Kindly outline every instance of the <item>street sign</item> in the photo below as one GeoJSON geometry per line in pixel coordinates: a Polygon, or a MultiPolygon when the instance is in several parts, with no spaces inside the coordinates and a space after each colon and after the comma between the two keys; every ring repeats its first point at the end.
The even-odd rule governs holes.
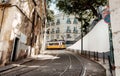
{"type": "Polygon", "coordinates": [[[102,14],[103,16],[104,21],[108,24],[110,24],[110,15],[109,6],[107,6],[104,10],[102,14]]]}
{"type": "Polygon", "coordinates": [[[110,22],[110,14],[108,14],[104,17],[104,21],[109,24],[110,22]]]}

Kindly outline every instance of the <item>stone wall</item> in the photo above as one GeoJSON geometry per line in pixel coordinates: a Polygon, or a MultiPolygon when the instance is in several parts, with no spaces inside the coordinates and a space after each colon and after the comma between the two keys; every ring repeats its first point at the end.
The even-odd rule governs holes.
{"type": "Polygon", "coordinates": [[[3,64],[4,65],[12,60],[14,51],[16,51],[15,57],[15,61],[16,60],[26,57],[28,50],[30,51],[30,47],[33,48],[35,48],[34,52],[38,55],[41,47],[41,43],[40,39],[41,37],[41,33],[44,23],[44,18],[45,12],[44,12],[39,9],[41,8],[43,9],[44,7],[42,3],[39,2],[43,0],[38,1],[39,4],[35,5],[33,1],[31,0],[22,1],[20,0],[10,0],[10,5],[8,6],[9,5],[0,6],[0,23],[1,21],[0,28],[0,52],[3,54],[0,54],[1,60],[3,64]],[[16,43],[16,39],[17,37],[18,41],[16,43]],[[4,52],[4,57],[3,55],[4,52]],[[39,6],[40,8],[38,8],[39,6]],[[29,49],[28,48],[29,46],[29,49]]]}

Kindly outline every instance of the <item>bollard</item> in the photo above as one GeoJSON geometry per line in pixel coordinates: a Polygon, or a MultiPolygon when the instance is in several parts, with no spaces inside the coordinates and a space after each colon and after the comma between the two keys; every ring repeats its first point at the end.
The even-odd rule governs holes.
{"type": "Polygon", "coordinates": [[[95,59],[95,51],[94,53],[94,61],[95,59]]]}
{"type": "Polygon", "coordinates": [[[89,59],[89,51],[87,51],[87,56],[89,59]]]}
{"type": "Polygon", "coordinates": [[[86,57],[88,57],[88,51],[86,49],[86,57]]]}
{"type": "Polygon", "coordinates": [[[82,55],[84,55],[84,51],[82,51],[82,55]]]}
{"type": "Polygon", "coordinates": [[[81,54],[82,56],[82,52],[81,50],[81,54]]]}
{"type": "Polygon", "coordinates": [[[87,56],[86,53],[87,51],[85,49],[85,56],[87,56]]]}
{"type": "Polygon", "coordinates": [[[113,76],[112,67],[111,61],[110,60],[110,56],[108,55],[109,67],[111,75],[112,76],[113,76]]]}
{"type": "Polygon", "coordinates": [[[105,53],[103,51],[103,64],[105,64],[105,53]]]}
{"type": "Polygon", "coordinates": [[[98,51],[97,54],[97,61],[99,61],[98,51]]]}
{"type": "Polygon", "coordinates": [[[82,55],[84,55],[84,51],[82,51],[82,55]]]}
{"type": "Polygon", "coordinates": [[[88,53],[90,59],[90,51],[88,51],[89,55],[88,53]]]}

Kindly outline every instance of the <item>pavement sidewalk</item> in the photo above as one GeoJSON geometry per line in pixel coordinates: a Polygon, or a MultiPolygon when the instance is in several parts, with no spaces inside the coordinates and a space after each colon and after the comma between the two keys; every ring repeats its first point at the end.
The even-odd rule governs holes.
{"type": "Polygon", "coordinates": [[[93,57],[89,58],[83,55],[81,55],[82,54],[73,50],[70,50],[69,52],[76,53],[76,54],[79,54],[80,56],[83,56],[84,58],[86,58],[101,65],[106,69],[106,76],[115,76],[115,71],[114,70],[112,71],[113,75],[111,75],[111,73],[110,73],[110,69],[109,69],[109,61],[106,58],[105,61],[103,62],[103,59],[102,58],[99,58],[98,62],[97,60],[94,60],[94,58],[93,57]],[[105,63],[104,63],[105,62],[105,63]]]}
{"type": "Polygon", "coordinates": [[[20,60],[13,62],[12,62],[9,64],[5,66],[0,66],[0,72],[2,72],[16,67],[19,65],[21,65],[25,63],[29,62],[33,60],[32,58],[27,58],[20,60]]]}
{"type": "MultiPolygon", "coordinates": [[[[0,67],[0,72],[2,72],[16,67],[19,65],[21,65],[25,63],[29,62],[33,60],[33,58],[26,58],[24,59],[10,63],[9,65],[3,66],[0,67]]],[[[110,73],[108,60],[105,60],[105,63],[103,63],[103,59],[100,59],[99,57],[99,61],[97,61],[92,58],[88,58],[86,59],[90,59],[90,60],[99,64],[103,66],[106,70],[106,76],[111,76],[111,73],[110,73]]],[[[113,70],[113,76],[115,76],[115,72],[113,70]]],[[[46,53],[47,52],[43,53],[46,54],[46,53]]],[[[85,56],[85,58],[86,58],[86,57],[85,56]]]]}
{"type": "Polygon", "coordinates": [[[29,58],[27,58],[13,62],[12,62],[9,64],[5,66],[0,66],[0,72],[2,72],[16,67],[23,64],[31,61],[35,59],[35,58],[44,59],[50,59],[48,58],[52,59],[57,58],[56,56],[46,55],[39,54],[41,55],[36,55],[32,56],[29,58]]]}
{"type": "MultiPolygon", "coordinates": [[[[103,59],[99,59],[99,61],[94,61],[96,62],[103,66],[106,70],[106,76],[112,76],[110,72],[108,60],[106,58],[105,63],[103,63],[103,59]]],[[[113,69],[112,74],[113,72],[113,76],[115,76],[115,71],[113,69]]]]}

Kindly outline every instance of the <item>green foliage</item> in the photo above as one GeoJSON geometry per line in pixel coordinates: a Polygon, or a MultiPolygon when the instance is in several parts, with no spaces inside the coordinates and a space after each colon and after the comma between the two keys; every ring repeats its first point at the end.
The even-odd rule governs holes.
{"type": "Polygon", "coordinates": [[[97,10],[99,6],[105,6],[107,4],[107,0],[57,0],[56,2],[56,6],[60,9],[58,10],[65,12],[67,14],[72,14],[76,16],[77,19],[78,17],[78,20],[83,24],[81,25],[86,27],[86,25],[89,25],[89,21],[93,18],[99,18],[98,11],[99,10],[97,10]]]}
{"type": "Polygon", "coordinates": [[[54,21],[54,12],[48,8],[47,11],[47,21],[49,22],[54,21]]]}
{"type": "Polygon", "coordinates": [[[60,10],[68,14],[76,14],[81,15],[81,13],[85,13],[85,15],[88,11],[89,9],[90,14],[92,14],[96,16],[97,16],[97,8],[102,5],[102,6],[106,5],[107,1],[108,0],[57,0],[56,5],[59,9],[60,10]]]}
{"type": "Polygon", "coordinates": [[[47,6],[49,7],[51,2],[53,1],[51,0],[46,0],[47,2],[47,6]]]}
{"type": "Polygon", "coordinates": [[[54,21],[54,11],[53,11],[49,9],[50,4],[54,1],[52,0],[46,0],[47,2],[47,21],[49,22],[54,21]]]}

